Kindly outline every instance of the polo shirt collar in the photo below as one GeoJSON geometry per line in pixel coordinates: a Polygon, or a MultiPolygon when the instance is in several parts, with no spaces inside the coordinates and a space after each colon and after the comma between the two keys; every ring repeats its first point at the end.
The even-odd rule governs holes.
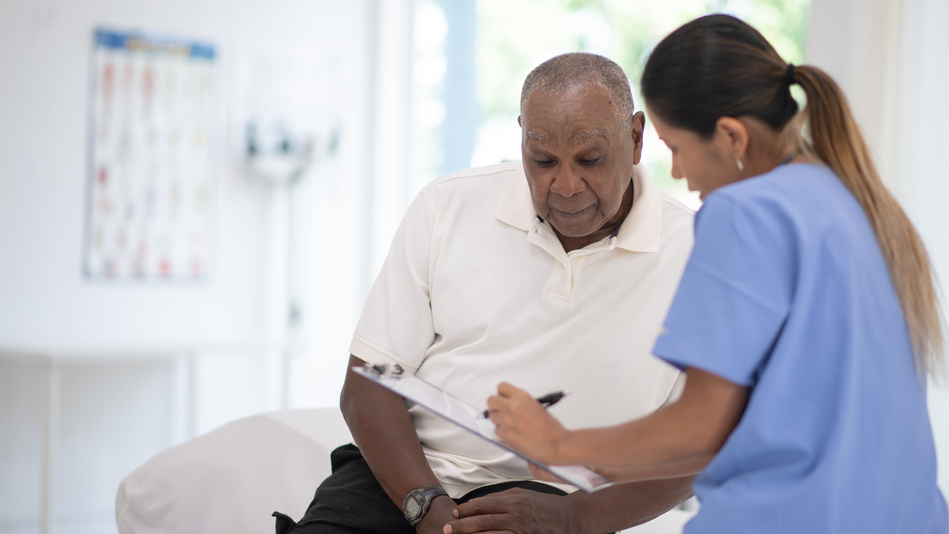
{"type": "MultiPolygon", "coordinates": [[[[659,250],[662,214],[662,201],[659,191],[652,183],[648,173],[643,165],[637,165],[633,176],[634,196],[632,208],[620,227],[619,232],[613,244],[615,247],[635,252],[655,252],[659,250]]],[[[504,223],[524,231],[528,233],[538,219],[531,200],[530,191],[522,165],[518,165],[514,170],[495,213],[496,218],[504,223]]]]}

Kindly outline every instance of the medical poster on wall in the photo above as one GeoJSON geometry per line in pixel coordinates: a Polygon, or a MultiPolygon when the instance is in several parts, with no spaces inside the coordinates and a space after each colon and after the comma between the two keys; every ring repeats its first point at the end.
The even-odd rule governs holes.
{"type": "Polygon", "coordinates": [[[95,33],[91,64],[90,117],[84,269],[87,277],[97,279],[130,280],[193,280],[205,278],[209,273],[214,167],[214,152],[211,141],[215,96],[215,48],[208,44],[98,28],[95,33]]]}

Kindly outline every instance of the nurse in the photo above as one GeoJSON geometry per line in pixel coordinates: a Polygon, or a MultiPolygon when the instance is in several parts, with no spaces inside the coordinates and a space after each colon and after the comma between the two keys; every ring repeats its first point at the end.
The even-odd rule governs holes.
{"type": "Polygon", "coordinates": [[[617,482],[698,474],[693,487],[702,507],[686,528],[686,533],[799,533],[806,532],[947,534],[947,504],[936,483],[936,459],[926,403],[926,375],[943,366],[943,327],[928,256],[915,228],[882,182],[841,91],[828,75],[815,67],[787,65],[758,31],[732,16],[712,15],[689,22],[665,38],[650,56],[643,72],[642,90],[653,125],[673,153],[672,175],[685,180],[705,201],[696,218],[694,249],[653,353],[688,373],[682,397],[648,416],[614,427],[567,430],[519,388],[503,383],[488,403],[500,439],[545,463],[589,465],[617,482]],[[788,88],[796,83],[803,89],[808,106],[801,114],[788,88]]]}

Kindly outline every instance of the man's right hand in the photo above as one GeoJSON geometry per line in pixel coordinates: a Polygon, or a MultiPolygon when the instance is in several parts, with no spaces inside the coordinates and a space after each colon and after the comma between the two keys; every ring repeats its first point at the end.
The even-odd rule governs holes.
{"type": "Polygon", "coordinates": [[[548,534],[584,532],[584,522],[575,506],[576,502],[564,496],[550,494],[519,488],[515,488],[488,495],[474,499],[457,507],[458,517],[453,519],[449,530],[451,534],[471,534],[485,532],[509,532],[519,534],[548,534]]]}

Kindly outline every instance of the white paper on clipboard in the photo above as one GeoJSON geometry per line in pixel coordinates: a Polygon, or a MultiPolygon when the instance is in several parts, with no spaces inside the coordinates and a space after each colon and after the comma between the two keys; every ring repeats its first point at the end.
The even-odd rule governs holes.
{"type": "Polygon", "coordinates": [[[588,468],[581,466],[553,466],[542,463],[513,449],[499,440],[494,432],[494,424],[488,419],[482,418],[483,409],[479,409],[427,382],[409,373],[404,373],[400,366],[389,364],[368,364],[364,366],[352,367],[353,371],[375,382],[407,399],[411,400],[428,409],[443,418],[467,430],[477,436],[515,454],[532,464],[548,471],[564,481],[586,491],[591,492],[611,486],[612,482],[588,468]]]}

